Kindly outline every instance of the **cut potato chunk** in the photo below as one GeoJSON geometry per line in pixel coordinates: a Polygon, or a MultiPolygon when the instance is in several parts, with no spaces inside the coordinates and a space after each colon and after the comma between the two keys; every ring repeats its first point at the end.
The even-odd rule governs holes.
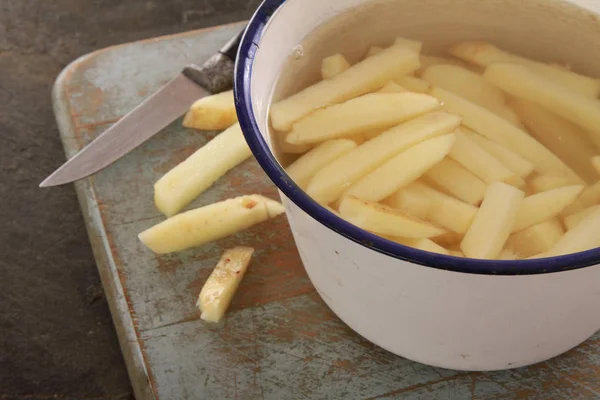
{"type": "Polygon", "coordinates": [[[507,248],[503,248],[498,257],[499,260],[517,260],[521,258],[513,249],[507,248]]]}
{"type": "Polygon", "coordinates": [[[326,106],[343,102],[352,98],[380,89],[383,85],[394,77],[412,72],[419,68],[419,61],[418,54],[402,45],[389,47],[381,52],[358,63],[333,78],[321,81],[284,100],[275,103],[271,106],[270,117],[273,128],[282,131],[289,131],[293,123],[317,109],[326,106]]]}
{"type": "Polygon", "coordinates": [[[453,57],[446,57],[429,55],[421,54],[420,57],[420,71],[422,71],[433,65],[453,65],[463,67],[463,68],[474,69],[473,66],[457,58],[453,57]]]}
{"type": "Polygon", "coordinates": [[[327,57],[322,60],[321,68],[321,72],[322,78],[326,80],[333,78],[343,72],[350,68],[351,65],[343,55],[338,53],[331,56],[327,57]]]}
{"type": "Polygon", "coordinates": [[[484,74],[485,79],[512,95],[533,102],[555,113],[588,130],[596,136],[600,136],[600,99],[587,97],[553,82],[525,67],[519,65],[505,64],[494,64],[489,66],[484,74]]]}
{"type": "Polygon", "coordinates": [[[486,184],[472,173],[453,160],[446,158],[428,171],[425,175],[426,179],[453,196],[470,204],[477,205],[481,202],[486,191],[486,184]]]}
{"type": "Polygon", "coordinates": [[[427,82],[423,80],[413,76],[401,76],[393,80],[402,87],[412,92],[419,93],[429,93],[431,89],[431,85],[427,82]]]}
{"type": "Polygon", "coordinates": [[[568,230],[572,229],[584,220],[595,211],[600,208],[600,205],[596,205],[582,210],[576,213],[564,217],[563,221],[566,228],[568,230]]]}
{"type": "Polygon", "coordinates": [[[441,112],[435,112],[420,117],[397,126],[366,142],[354,150],[331,163],[318,172],[311,180],[307,188],[307,193],[320,204],[330,204],[337,200],[348,187],[399,153],[425,140],[452,132],[460,123],[460,118],[452,114],[441,112]]]}
{"type": "Polygon", "coordinates": [[[517,232],[552,218],[556,216],[577,198],[584,188],[582,185],[576,185],[557,188],[552,190],[532,195],[525,198],[522,202],[514,224],[512,228],[512,233],[517,232]]]}
{"type": "Polygon", "coordinates": [[[284,207],[278,202],[259,195],[247,195],[223,201],[188,211],[170,218],[150,228],[139,234],[139,239],[154,252],[160,254],[178,251],[202,245],[209,242],[220,239],[246,229],[254,225],[284,213],[284,207]]]}
{"type": "Polygon", "coordinates": [[[512,186],[499,182],[494,182],[488,187],[483,201],[470,227],[466,233],[460,247],[463,252],[467,257],[485,259],[492,259],[497,258],[504,246],[509,236],[524,197],[524,193],[512,186]]]}
{"type": "Polygon", "coordinates": [[[389,81],[381,90],[380,88],[379,93],[398,93],[407,92],[407,89],[404,88],[398,84],[393,81],[389,81]]]}
{"type": "Polygon", "coordinates": [[[347,139],[339,139],[324,142],[299,158],[287,168],[287,172],[294,181],[300,188],[305,189],[308,183],[313,176],[326,165],[355,149],[357,145],[355,141],[347,139]]]}
{"type": "Polygon", "coordinates": [[[154,184],[154,198],[156,207],[167,216],[172,216],[181,210],[215,182],[233,168],[248,158],[252,155],[238,123],[231,127],[217,136],[181,163],[171,170],[154,184]]]}
{"type": "Polygon", "coordinates": [[[467,128],[460,127],[459,131],[467,135],[467,137],[475,142],[486,151],[499,161],[507,168],[511,170],[521,178],[526,178],[534,171],[534,164],[503,146],[486,138],[467,128]]]}
{"type": "Polygon", "coordinates": [[[557,218],[552,218],[536,224],[526,229],[520,231],[511,235],[509,241],[516,252],[523,257],[530,257],[550,250],[564,234],[564,230],[560,222],[557,218]]]}
{"type": "Polygon", "coordinates": [[[197,306],[201,312],[201,319],[208,322],[219,322],[227,310],[236,291],[245,274],[251,259],[254,249],[250,247],[243,247],[239,246],[225,251],[217,265],[203,286],[197,301],[197,306]]]}
{"type": "Polygon", "coordinates": [[[365,56],[365,58],[367,58],[375,55],[379,53],[385,49],[383,47],[375,46],[371,46],[367,52],[367,53],[365,56]]]}
{"type": "MultiPolygon", "coordinates": [[[[448,248],[455,247],[459,246],[460,242],[462,241],[463,235],[456,232],[451,231],[447,231],[447,232],[441,235],[431,238],[435,243],[443,247],[448,248]]],[[[431,221],[434,222],[436,221],[431,221]]]]}
{"type": "Polygon", "coordinates": [[[585,96],[592,98],[596,98],[600,93],[600,81],[592,78],[575,73],[565,68],[559,67],[538,62],[519,56],[508,53],[486,42],[471,41],[461,43],[451,48],[450,53],[459,58],[477,65],[484,67],[500,63],[524,65],[537,74],[542,76],[585,96]]]}
{"type": "Polygon", "coordinates": [[[559,187],[568,186],[570,182],[568,178],[559,176],[547,175],[542,175],[532,178],[529,182],[529,186],[537,193],[543,192],[554,189],[559,187]]]}
{"type": "Polygon", "coordinates": [[[352,196],[348,196],[343,198],[340,204],[340,213],[345,220],[356,225],[365,230],[379,234],[411,238],[427,238],[443,234],[444,230],[425,221],[395,209],[373,202],[361,200],[352,196]]]}
{"type": "Polygon", "coordinates": [[[488,184],[497,181],[502,181],[506,182],[517,175],[514,172],[507,168],[499,161],[475,142],[459,131],[455,132],[456,140],[448,156],[488,184]]]}
{"type": "Polygon", "coordinates": [[[597,174],[600,175],[600,156],[596,155],[598,156],[593,156],[591,159],[591,163],[597,174]]]}
{"type": "Polygon", "coordinates": [[[444,110],[461,115],[463,119],[462,123],[490,140],[500,144],[533,163],[542,172],[557,175],[563,175],[569,177],[574,183],[579,184],[584,182],[564,162],[524,131],[520,129],[482,107],[438,87],[434,87],[431,93],[443,102],[444,110]]]}
{"type": "Polygon", "coordinates": [[[406,92],[407,93],[372,93],[348,101],[344,103],[330,106],[316,111],[295,123],[292,130],[286,137],[287,142],[293,144],[311,144],[373,130],[390,128],[400,123],[440,107],[440,102],[432,96],[422,94],[406,92]]]}
{"type": "Polygon", "coordinates": [[[449,251],[440,245],[436,243],[430,239],[425,238],[416,240],[412,247],[414,247],[420,250],[427,251],[434,253],[442,254],[446,255],[450,255],[449,251]]]}
{"type": "Polygon", "coordinates": [[[410,214],[423,219],[427,219],[429,216],[429,212],[433,204],[433,202],[424,194],[415,188],[411,184],[395,193],[386,199],[385,199],[384,204],[397,209],[402,210],[410,214]]]}
{"type": "Polygon", "coordinates": [[[594,185],[589,186],[584,189],[576,200],[564,209],[561,213],[562,216],[567,216],[573,214],[591,206],[600,204],[600,182],[596,182],[594,185]]]}
{"type": "Polygon", "coordinates": [[[572,229],[566,232],[561,238],[549,251],[545,253],[545,256],[556,256],[568,254],[592,249],[600,246],[600,208],[590,213],[585,219],[572,229]]]}
{"type": "Polygon", "coordinates": [[[416,145],[397,155],[355,183],[342,196],[353,196],[364,200],[379,201],[391,195],[399,189],[418,179],[431,168],[442,160],[449,152],[455,140],[455,134],[448,134],[443,136],[430,139],[416,145]]]}
{"type": "Polygon", "coordinates": [[[589,183],[597,181],[598,175],[588,160],[597,154],[593,142],[588,138],[583,130],[564,119],[531,102],[520,99],[515,99],[510,104],[517,113],[531,134],[541,143],[560,158],[582,178],[589,183]]]}
{"type": "Polygon", "coordinates": [[[183,126],[203,130],[222,130],[231,126],[237,122],[237,117],[234,100],[233,91],[231,90],[202,98],[193,103],[190,109],[186,114],[183,120],[183,126]]]}
{"type": "Polygon", "coordinates": [[[395,45],[402,45],[418,53],[420,53],[420,52],[422,48],[422,42],[401,37],[397,37],[395,41],[395,45]]]}

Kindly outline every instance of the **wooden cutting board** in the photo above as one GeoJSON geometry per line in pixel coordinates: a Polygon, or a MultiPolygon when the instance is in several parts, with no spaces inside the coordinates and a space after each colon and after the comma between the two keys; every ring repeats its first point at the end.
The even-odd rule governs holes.
{"type": "MultiPolygon", "coordinates": [[[[428,367],[396,356],[374,346],[349,329],[320,300],[303,269],[284,216],[237,235],[199,248],[170,255],[156,256],[140,243],[136,234],[164,219],[153,205],[153,182],[217,134],[184,129],[178,119],[156,136],[108,168],[89,179],[75,184],[88,232],[137,399],[271,399],[275,400],[300,399],[600,399],[600,335],[572,351],[551,361],[528,368],[492,373],[468,373],[428,367]],[[220,324],[207,324],[200,320],[194,304],[202,285],[224,250],[237,244],[256,247],[255,257],[226,317],[220,324]]],[[[107,48],[80,58],[67,67],[57,79],[53,94],[54,109],[68,158],[180,71],[186,63],[204,61],[244,25],[235,24],[107,48]]],[[[229,173],[189,207],[204,205],[241,194],[260,193],[277,199],[277,191],[253,159],[229,173]]]]}

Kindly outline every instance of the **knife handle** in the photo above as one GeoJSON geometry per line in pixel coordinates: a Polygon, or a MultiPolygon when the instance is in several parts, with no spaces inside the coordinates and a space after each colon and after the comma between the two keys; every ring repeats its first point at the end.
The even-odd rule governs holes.
{"type": "Polygon", "coordinates": [[[244,31],[241,31],[223,46],[219,52],[211,57],[201,66],[193,64],[186,66],[182,72],[185,76],[212,93],[218,93],[232,89],[233,85],[233,78],[236,56],[241,40],[244,31]]]}

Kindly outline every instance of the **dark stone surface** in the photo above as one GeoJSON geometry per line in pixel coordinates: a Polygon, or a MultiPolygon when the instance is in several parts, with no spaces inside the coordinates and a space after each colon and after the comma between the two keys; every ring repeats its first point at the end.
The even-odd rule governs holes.
{"type": "Polygon", "coordinates": [[[0,0],[0,399],[133,399],[132,393],[72,185],[41,190],[38,183],[63,162],[64,157],[50,102],[51,87],[56,76],[73,59],[88,52],[114,44],[236,21],[248,18],[260,0],[0,0]]]}

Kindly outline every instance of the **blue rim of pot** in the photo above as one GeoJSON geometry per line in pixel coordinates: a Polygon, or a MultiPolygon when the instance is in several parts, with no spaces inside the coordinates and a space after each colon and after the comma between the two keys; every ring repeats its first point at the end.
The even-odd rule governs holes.
{"type": "Polygon", "coordinates": [[[252,107],[251,84],[254,56],[259,46],[264,29],[270,19],[286,0],[264,0],[251,19],[243,36],[239,50],[235,69],[234,84],[235,103],[241,127],[249,146],[258,162],[269,177],[281,191],[294,203],[313,218],[335,232],[361,245],[394,258],[432,268],[465,273],[491,275],[526,275],[558,272],[582,268],[597,264],[600,259],[600,248],[562,256],[527,260],[482,260],[450,256],[423,251],[393,242],[366,231],[342,219],[317,203],[295,184],[278,162],[260,132],[252,107]]]}

